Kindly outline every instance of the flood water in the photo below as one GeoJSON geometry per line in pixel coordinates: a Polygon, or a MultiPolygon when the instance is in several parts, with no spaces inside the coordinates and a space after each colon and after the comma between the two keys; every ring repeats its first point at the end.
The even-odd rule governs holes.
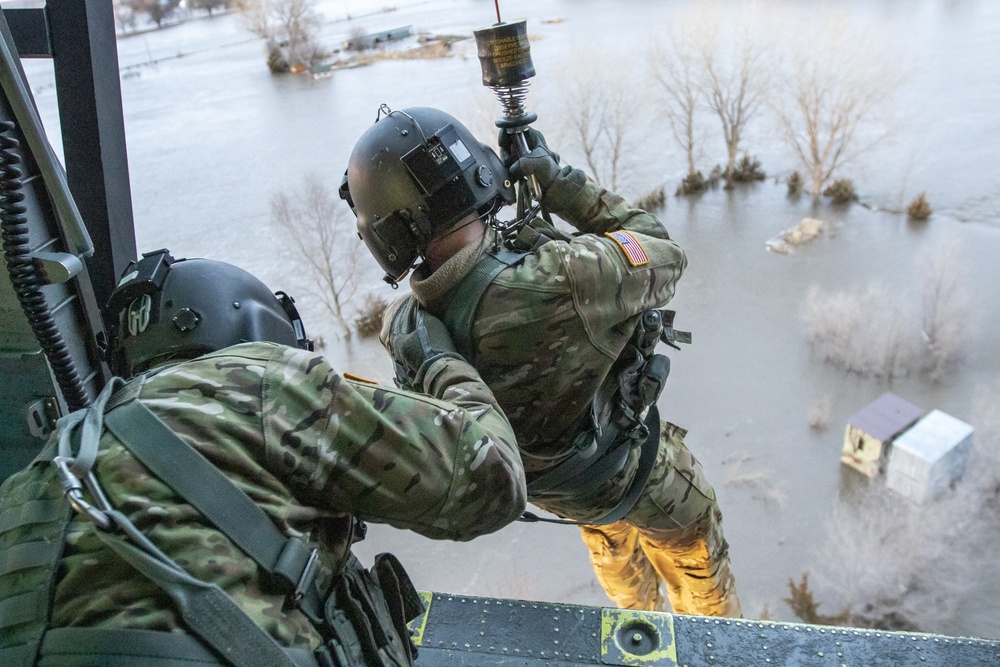
{"type": "MultiPolygon", "coordinates": [[[[892,106],[892,135],[841,173],[853,179],[863,202],[879,208],[902,208],[923,190],[936,213],[925,223],[855,205],[844,209],[787,198],[785,187],[769,181],[683,200],[668,195],[661,217],[691,261],[673,303],[680,327],[693,330],[695,344],[672,355],[673,374],[660,404],[661,415],[689,429],[688,443],[717,488],[745,614],[792,621],[786,581],[810,568],[825,537],[824,521],[841,498],[846,473],[838,461],[844,424],[848,416],[889,389],[928,410],[936,407],[972,423],[972,397],[979,386],[1000,390],[1000,155],[1000,4],[990,0],[787,0],[761,6],[775,42],[841,18],[876,35],[885,55],[906,73],[892,106]],[[920,305],[921,260],[927,253],[957,241],[967,293],[972,297],[965,361],[937,384],[917,374],[888,383],[839,372],[816,358],[805,341],[800,315],[809,287],[850,291],[881,283],[907,311],[920,305]],[[807,216],[821,218],[834,230],[790,255],[768,253],[764,242],[807,216]],[[811,430],[806,415],[820,401],[829,401],[829,429],[811,430]],[[753,485],[734,472],[735,465],[760,473],[753,485]]],[[[308,296],[309,275],[281,249],[288,242],[269,227],[269,199],[277,191],[294,191],[308,172],[318,172],[338,187],[352,144],[373,120],[378,106],[439,106],[461,118],[489,103],[471,41],[458,44],[455,57],[440,60],[392,61],[335,73],[329,80],[268,74],[261,42],[243,31],[234,15],[223,15],[123,38],[118,42],[136,229],[140,250],[168,247],[177,255],[208,256],[242,265],[273,286],[298,294],[314,333],[323,333],[335,366],[388,383],[392,367],[375,341],[338,342],[329,319],[308,296]]],[[[527,103],[540,112],[539,128],[556,135],[561,123],[556,88],[574,61],[594,56],[631,58],[623,73],[635,73],[633,121],[641,130],[630,196],[664,182],[670,195],[687,166],[648,95],[652,86],[644,76],[646,45],[669,27],[690,19],[692,3],[652,0],[504,0],[504,20],[527,17],[536,71],[527,103]]],[[[578,532],[572,527],[517,524],[469,544],[436,542],[375,525],[360,552],[395,551],[423,590],[605,605],[607,600],[595,582],[578,532]]],[[[492,3],[463,0],[397,1],[391,13],[372,0],[322,1],[324,43],[336,45],[358,26],[369,32],[407,25],[434,33],[466,34],[495,20],[492,3]]],[[[976,569],[977,590],[957,616],[934,631],[1000,638],[1000,567],[994,550],[976,569]]],[[[785,176],[796,166],[761,113],[744,143],[771,176],[785,176]]],[[[54,145],[59,143],[51,65],[28,61],[25,66],[54,145]]],[[[706,171],[725,155],[706,116],[706,171]]],[[[706,3],[724,26],[745,3],[706,3]]],[[[371,273],[372,289],[379,289],[377,268],[366,256],[360,269],[371,273]]]]}

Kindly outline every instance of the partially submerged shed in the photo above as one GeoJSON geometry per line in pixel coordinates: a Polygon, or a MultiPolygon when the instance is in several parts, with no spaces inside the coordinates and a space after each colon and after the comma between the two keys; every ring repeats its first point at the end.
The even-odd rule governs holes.
{"type": "Polygon", "coordinates": [[[945,490],[963,474],[972,444],[974,430],[972,426],[935,408],[893,442],[886,473],[886,485],[918,503],[933,499],[945,490]]]}
{"type": "Polygon", "coordinates": [[[890,392],[887,392],[849,418],[845,431],[841,460],[845,464],[857,470],[868,477],[875,477],[883,470],[888,448],[896,437],[916,422],[924,413],[923,409],[890,392]]]}
{"type": "Polygon", "coordinates": [[[344,41],[342,46],[347,50],[357,50],[359,51],[376,47],[388,42],[405,38],[412,34],[412,25],[407,25],[387,30],[354,36],[344,41]]]}

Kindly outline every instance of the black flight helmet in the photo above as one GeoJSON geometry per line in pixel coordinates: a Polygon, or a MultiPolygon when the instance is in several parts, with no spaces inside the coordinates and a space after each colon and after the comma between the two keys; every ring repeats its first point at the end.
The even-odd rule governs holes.
{"type": "Polygon", "coordinates": [[[508,172],[495,151],[478,141],[466,127],[449,114],[433,108],[416,107],[388,112],[364,133],[353,149],[339,194],[347,201],[356,215],[359,234],[386,274],[385,280],[391,284],[400,281],[426,249],[429,241],[472,212],[488,215],[515,201],[515,193],[508,172]]]}
{"type": "Polygon", "coordinates": [[[105,312],[105,319],[110,325],[109,366],[116,375],[127,378],[169,358],[191,358],[244,342],[267,341],[312,350],[292,299],[282,292],[274,293],[253,275],[233,265],[208,259],[174,259],[166,249],[144,254],[142,259],[128,267],[111,296],[105,312]]]}

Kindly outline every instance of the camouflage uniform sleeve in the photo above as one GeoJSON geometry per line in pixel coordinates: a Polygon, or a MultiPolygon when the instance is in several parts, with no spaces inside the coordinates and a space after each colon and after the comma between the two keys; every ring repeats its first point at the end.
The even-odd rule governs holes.
{"type": "Polygon", "coordinates": [[[518,517],[524,509],[526,496],[524,475],[511,427],[476,372],[462,360],[442,359],[430,368],[425,384],[430,397],[360,381],[348,380],[333,371],[321,356],[284,347],[267,365],[264,393],[265,447],[269,465],[285,478],[298,499],[313,506],[351,513],[365,519],[415,531],[430,538],[466,540],[500,529],[518,517]]]}
{"type": "Polygon", "coordinates": [[[641,209],[631,207],[621,196],[602,187],[580,170],[566,165],[543,195],[543,202],[549,210],[582,232],[602,235],[606,232],[622,229],[661,239],[669,239],[669,235],[660,221],[653,215],[641,209]]]}
{"type": "Polygon", "coordinates": [[[572,224],[583,233],[569,242],[557,242],[544,245],[539,254],[539,268],[544,273],[565,274],[571,289],[574,306],[592,343],[609,357],[616,358],[628,336],[623,334],[619,325],[649,308],[662,307],[673,297],[676,283],[688,263],[685,253],[669,236],[657,217],[640,209],[630,207],[620,196],[601,187],[580,170],[565,167],[545,194],[544,200],[550,211],[572,224]],[[646,261],[629,256],[618,242],[606,236],[606,232],[627,230],[645,255],[646,261]]]}

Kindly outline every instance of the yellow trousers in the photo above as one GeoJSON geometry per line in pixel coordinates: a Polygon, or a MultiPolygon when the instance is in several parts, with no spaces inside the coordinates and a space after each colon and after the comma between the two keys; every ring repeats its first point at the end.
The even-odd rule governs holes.
{"type": "Polygon", "coordinates": [[[641,529],[623,520],[604,526],[587,526],[581,528],[583,539],[590,551],[590,558],[598,580],[611,600],[621,608],[672,611],[683,614],[740,618],[742,612],[727,554],[719,552],[726,544],[719,529],[706,536],[698,535],[700,531],[691,527],[674,531],[641,529]],[[669,608],[665,606],[660,593],[660,582],[665,582],[669,608]]]}
{"type": "MultiPolygon", "coordinates": [[[[581,530],[598,580],[611,600],[621,608],[667,611],[659,586],[664,582],[669,609],[676,613],[737,618],[743,615],[729,561],[728,546],[722,530],[722,516],[717,504],[715,493],[705,477],[702,468],[683,442],[684,430],[664,422],[657,459],[640,498],[623,520],[603,526],[582,526],[581,530]]],[[[608,507],[601,496],[619,499],[627,485],[621,482],[587,498],[575,497],[537,503],[541,507],[567,518],[585,520],[601,514],[601,506],[608,507]]],[[[637,463],[635,455],[628,464],[633,471],[637,463]]]]}

